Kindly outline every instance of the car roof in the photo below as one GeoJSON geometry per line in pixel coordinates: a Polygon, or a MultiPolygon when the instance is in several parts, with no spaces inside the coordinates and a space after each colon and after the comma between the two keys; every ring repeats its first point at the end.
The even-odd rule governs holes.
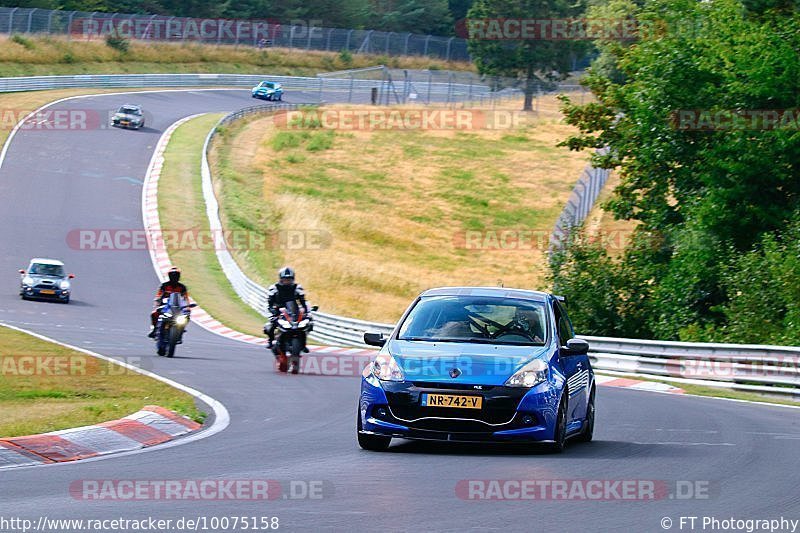
{"type": "Polygon", "coordinates": [[[140,105],[132,104],[124,104],[119,107],[122,108],[126,107],[129,108],[134,108],[142,110],[140,105]]]}
{"type": "Polygon", "coordinates": [[[34,258],[29,262],[33,263],[44,264],[49,265],[64,266],[63,262],[59,260],[44,258],[34,258]]]}
{"type": "Polygon", "coordinates": [[[419,297],[440,296],[477,296],[507,298],[514,298],[530,300],[541,302],[547,301],[548,293],[530,290],[500,287],[439,287],[426,290],[419,297]]]}

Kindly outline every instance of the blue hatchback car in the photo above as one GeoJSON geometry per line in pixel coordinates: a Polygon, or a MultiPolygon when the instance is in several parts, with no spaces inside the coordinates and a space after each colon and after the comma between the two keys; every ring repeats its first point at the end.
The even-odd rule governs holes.
{"type": "Polygon", "coordinates": [[[252,97],[271,101],[282,101],[283,91],[282,85],[279,83],[266,81],[262,81],[251,90],[252,97]]]}
{"type": "Polygon", "coordinates": [[[424,292],[412,303],[389,338],[375,333],[365,333],[366,344],[381,346],[380,352],[363,373],[357,417],[358,442],[362,448],[375,451],[385,450],[393,438],[472,442],[503,441],[549,442],[555,452],[563,451],[567,439],[590,441],[593,435],[595,415],[595,380],[587,353],[589,346],[585,340],[575,338],[562,298],[542,292],[501,288],[434,288],[424,292]]]}

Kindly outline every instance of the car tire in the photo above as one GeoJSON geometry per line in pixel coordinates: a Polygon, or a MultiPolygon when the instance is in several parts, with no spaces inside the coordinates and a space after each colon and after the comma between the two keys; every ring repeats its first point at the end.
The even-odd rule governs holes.
{"type": "Polygon", "coordinates": [[[387,436],[364,434],[361,433],[362,429],[361,417],[359,412],[357,410],[357,439],[360,447],[365,450],[378,452],[387,450],[391,442],[392,438],[387,436]]]}
{"type": "Polygon", "coordinates": [[[596,415],[595,400],[595,388],[593,387],[590,394],[590,398],[587,407],[586,425],[582,431],[575,439],[578,442],[592,442],[596,415]]]}
{"type": "Polygon", "coordinates": [[[567,410],[566,401],[568,397],[568,391],[565,387],[560,401],[556,421],[556,426],[554,430],[554,437],[553,442],[550,448],[553,453],[562,453],[565,449],[567,437],[566,430],[566,412],[567,410]]]}
{"type": "Polygon", "coordinates": [[[70,297],[68,297],[64,299],[61,301],[65,304],[69,304],[70,301],[70,297]]]}
{"type": "Polygon", "coordinates": [[[277,99],[278,101],[282,101],[282,95],[283,94],[279,95],[277,99]]]}

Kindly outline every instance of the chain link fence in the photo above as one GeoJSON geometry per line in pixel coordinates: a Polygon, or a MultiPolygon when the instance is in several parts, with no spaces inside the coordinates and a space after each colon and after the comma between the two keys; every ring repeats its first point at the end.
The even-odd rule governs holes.
{"type": "Polygon", "coordinates": [[[194,18],[97,12],[63,11],[32,8],[0,8],[0,33],[64,35],[71,39],[99,39],[111,33],[133,39],[181,42],[202,42],[210,44],[244,45],[258,47],[276,47],[395,56],[424,56],[451,61],[470,61],[466,40],[462,38],[380,31],[319,27],[307,24],[283,24],[270,20],[198,19],[194,18]]]}

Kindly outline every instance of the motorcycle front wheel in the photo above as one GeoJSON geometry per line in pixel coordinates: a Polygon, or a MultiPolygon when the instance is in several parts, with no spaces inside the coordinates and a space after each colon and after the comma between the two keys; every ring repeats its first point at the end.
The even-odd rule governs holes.
{"type": "Polygon", "coordinates": [[[180,337],[180,332],[178,327],[171,327],[169,330],[167,357],[172,358],[175,352],[176,346],[180,337]]]}

